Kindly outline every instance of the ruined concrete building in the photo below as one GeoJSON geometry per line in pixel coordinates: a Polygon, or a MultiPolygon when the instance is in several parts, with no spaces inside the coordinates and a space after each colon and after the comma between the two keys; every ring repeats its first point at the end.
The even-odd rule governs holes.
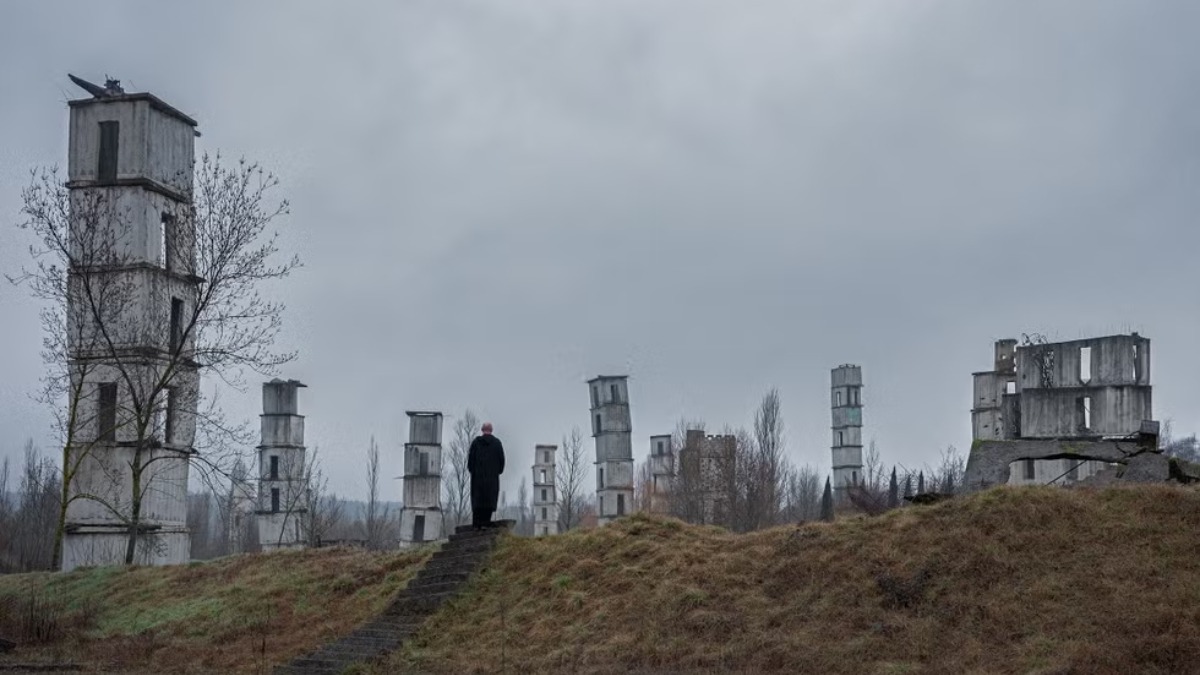
{"type": "Polygon", "coordinates": [[[558,534],[559,511],[556,488],[556,466],[555,457],[558,445],[536,445],[535,450],[535,462],[533,466],[533,487],[534,533],[536,537],[558,534]]]}
{"type": "Polygon", "coordinates": [[[295,379],[285,381],[277,378],[262,384],[263,413],[260,417],[261,442],[258,447],[259,483],[257,520],[260,547],[264,552],[305,547],[307,542],[306,531],[308,488],[306,465],[306,448],[304,442],[305,418],[298,413],[298,389],[307,386],[295,379]]]}
{"type": "Polygon", "coordinates": [[[626,515],[633,505],[634,464],[632,450],[631,423],[627,384],[627,376],[598,376],[588,382],[591,398],[591,412],[593,436],[595,440],[596,460],[598,523],[602,526],[621,516],[626,515]]]}
{"type": "Polygon", "coordinates": [[[675,461],[672,436],[670,434],[650,436],[650,471],[651,479],[649,501],[650,511],[654,513],[667,513],[669,505],[669,492],[675,472],[675,461]]]}
{"type": "Polygon", "coordinates": [[[181,321],[197,294],[193,230],[175,225],[190,213],[196,121],[149,93],[126,93],[114,79],[100,87],[71,76],[93,97],[69,101],[68,176],[71,267],[68,271],[67,340],[73,384],[81,388],[68,451],[80,459],[79,471],[68,487],[71,498],[67,509],[61,568],[125,563],[136,474],[141,515],[133,562],[144,565],[183,563],[191,558],[186,516],[189,457],[192,452],[199,381],[195,362],[186,357],[194,341],[181,330],[181,321]]]}
{"type": "Polygon", "coordinates": [[[1001,482],[1012,484],[1072,483],[1109,469],[1117,461],[1144,449],[1149,437],[1157,437],[1157,424],[1152,422],[1152,390],[1150,382],[1150,340],[1135,333],[1055,343],[1029,339],[1020,347],[1013,338],[995,342],[993,370],[974,373],[974,404],[972,410],[973,447],[967,469],[968,488],[978,488],[1001,482]]]}
{"type": "Polygon", "coordinates": [[[442,451],[441,441],[443,415],[439,412],[409,411],[409,440],[404,447],[403,499],[400,517],[400,547],[407,548],[429,542],[444,540],[444,515],[440,506],[442,451]]]}
{"type": "Polygon", "coordinates": [[[862,408],[862,374],[860,366],[845,364],[831,370],[832,458],[833,484],[836,499],[845,499],[847,487],[858,483],[863,477],[862,408]]]}
{"type": "Polygon", "coordinates": [[[679,453],[680,471],[675,498],[680,502],[678,506],[686,520],[696,523],[728,526],[731,513],[730,497],[733,492],[733,487],[737,440],[734,435],[706,435],[703,430],[687,430],[685,444],[679,453]]]}

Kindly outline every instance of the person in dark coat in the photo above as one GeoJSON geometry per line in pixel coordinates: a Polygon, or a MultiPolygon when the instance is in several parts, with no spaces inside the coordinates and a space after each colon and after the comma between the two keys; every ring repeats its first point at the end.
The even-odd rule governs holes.
{"type": "Polygon", "coordinates": [[[474,529],[482,529],[493,526],[491,522],[492,515],[496,509],[499,496],[499,477],[503,473],[505,462],[503,446],[500,440],[492,434],[493,428],[491,422],[482,424],[482,433],[473,440],[469,450],[467,467],[471,477],[471,496],[474,529]]]}

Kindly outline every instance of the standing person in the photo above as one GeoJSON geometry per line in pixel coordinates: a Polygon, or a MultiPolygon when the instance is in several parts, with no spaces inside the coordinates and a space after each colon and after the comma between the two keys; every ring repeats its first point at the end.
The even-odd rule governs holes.
{"type": "Polygon", "coordinates": [[[472,526],[478,530],[493,526],[491,522],[492,514],[496,510],[499,494],[499,477],[503,473],[505,462],[503,446],[500,440],[492,434],[493,428],[490,422],[482,424],[481,435],[476,437],[469,448],[467,468],[471,476],[471,496],[473,520],[472,526]]]}

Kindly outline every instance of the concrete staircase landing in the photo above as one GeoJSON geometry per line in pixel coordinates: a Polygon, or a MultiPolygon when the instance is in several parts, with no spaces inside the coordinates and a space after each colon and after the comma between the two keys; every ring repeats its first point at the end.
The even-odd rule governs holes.
{"type": "Polygon", "coordinates": [[[356,663],[369,662],[383,657],[399,649],[445,601],[455,596],[472,575],[481,568],[489,556],[499,535],[512,527],[514,521],[498,521],[500,527],[476,532],[469,527],[459,527],[446,544],[426,562],[424,566],[382,614],[347,635],[275,669],[275,675],[320,675],[335,674],[356,663]]]}

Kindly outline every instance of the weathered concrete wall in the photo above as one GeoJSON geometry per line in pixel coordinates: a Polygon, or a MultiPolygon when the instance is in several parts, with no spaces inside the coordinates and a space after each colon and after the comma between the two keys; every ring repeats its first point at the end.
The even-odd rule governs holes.
{"type": "Polygon", "coordinates": [[[557,534],[559,513],[556,485],[556,457],[557,445],[535,445],[535,462],[532,468],[533,476],[533,497],[532,501],[534,521],[534,535],[541,536],[557,534]]]}
{"type": "MultiPolygon", "coordinates": [[[[89,566],[120,565],[124,563],[128,540],[127,535],[110,527],[104,528],[84,526],[71,536],[64,539],[62,571],[70,571],[78,567],[89,566]]],[[[135,548],[134,565],[169,565],[187,563],[190,558],[190,535],[186,529],[164,528],[142,538],[135,548]]]]}
{"type": "Polygon", "coordinates": [[[860,366],[847,364],[831,369],[831,451],[833,486],[839,497],[847,487],[858,482],[862,475],[862,405],[862,374],[860,366]]]}
{"type": "Polygon", "coordinates": [[[1125,436],[1137,431],[1142,421],[1152,417],[1151,387],[1147,386],[1095,387],[1074,386],[1049,389],[1028,389],[1021,392],[1020,400],[1021,438],[1056,438],[1076,436],[1125,436]],[[1081,404],[1089,407],[1090,415],[1087,427],[1080,411],[1081,404]]]}
{"type": "Polygon", "coordinates": [[[401,549],[427,542],[438,541],[445,537],[444,516],[440,508],[441,482],[440,470],[442,454],[441,437],[443,422],[441,412],[408,411],[409,423],[409,440],[405,447],[400,539],[401,549]]]}
{"type": "Polygon", "coordinates": [[[596,456],[598,519],[600,525],[605,525],[616,517],[632,513],[634,472],[629,395],[626,376],[599,376],[589,381],[590,411],[596,456]]]}
{"type": "Polygon", "coordinates": [[[117,180],[149,179],[180,192],[191,190],[195,132],[194,125],[154,107],[150,100],[128,97],[123,99],[86,101],[71,106],[70,134],[72,141],[68,157],[68,175],[71,182],[97,180],[100,150],[100,122],[116,121],[119,125],[117,163],[117,180]]]}
{"type": "Polygon", "coordinates": [[[1086,441],[1074,440],[1023,440],[975,442],[968,459],[965,477],[965,489],[971,492],[1009,483],[1013,464],[1023,460],[1049,460],[1060,459],[1087,460],[1126,464],[1133,456],[1153,451],[1154,445],[1146,441],[1118,440],[1086,441]]]}

